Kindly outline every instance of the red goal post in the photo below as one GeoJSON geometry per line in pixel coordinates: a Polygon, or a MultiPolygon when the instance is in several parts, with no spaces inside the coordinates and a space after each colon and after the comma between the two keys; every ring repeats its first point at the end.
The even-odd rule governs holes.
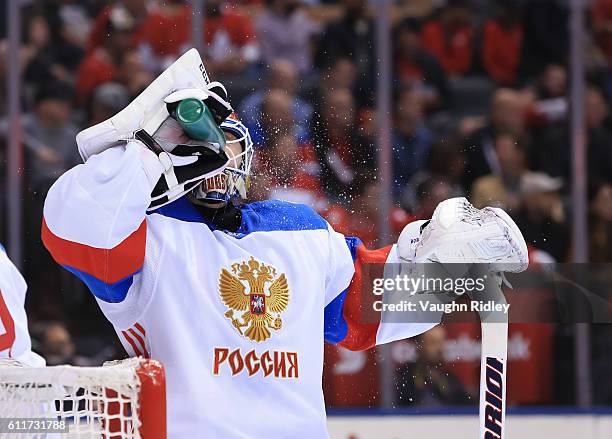
{"type": "MultiPolygon", "coordinates": [[[[107,362],[101,367],[54,366],[37,368],[25,366],[13,360],[0,360],[0,419],[31,419],[64,420],[68,425],[68,433],[60,436],[69,438],[148,439],[166,439],[166,402],[164,369],[158,361],[139,358],[107,362]]],[[[28,436],[14,435],[15,439],[28,436]]]]}

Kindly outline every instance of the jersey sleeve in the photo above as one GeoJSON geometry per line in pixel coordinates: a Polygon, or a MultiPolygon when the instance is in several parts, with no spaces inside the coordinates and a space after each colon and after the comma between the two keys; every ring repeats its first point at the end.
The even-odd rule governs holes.
{"type": "Polygon", "coordinates": [[[347,237],[344,244],[348,247],[354,269],[348,287],[338,293],[327,305],[324,312],[325,323],[324,332],[326,341],[354,351],[365,350],[378,345],[398,340],[416,336],[432,328],[438,323],[420,322],[411,323],[395,322],[386,322],[381,312],[375,310],[374,303],[378,298],[368,288],[363,281],[365,272],[370,264],[376,268],[370,271],[379,271],[382,276],[384,264],[392,264],[399,263],[396,245],[374,250],[368,250],[358,238],[347,237]]]}
{"type": "Polygon", "coordinates": [[[329,242],[329,255],[326,280],[325,303],[326,306],[336,298],[338,294],[344,291],[350,283],[354,273],[354,267],[352,249],[348,246],[344,236],[336,231],[328,224],[329,242]]]}
{"type": "Polygon", "coordinates": [[[44,366],[45,362],[40,356],[31,351],[31,341],[28,330],[27,318],[24,306],[27,286],[25,281],[17,269],[12,263],[0,245],[0,358],[14,358],[29,366],[44,366]]]}
{"type": "Polygon", "coordinates": [[[43,243],[56,261],[65,268],[80,278],[85,283],[101,304],[122,304],[137,282],[144,263],[147,234],[146,210],[149,205],[151,191],[162,172],[161,165],[153,153],[132,142],[125,147],[118,146],[107,150],[88,159],[86,163],[79,165],[62,175],[50,189],[45,201],[42,234],[43,243]]]}

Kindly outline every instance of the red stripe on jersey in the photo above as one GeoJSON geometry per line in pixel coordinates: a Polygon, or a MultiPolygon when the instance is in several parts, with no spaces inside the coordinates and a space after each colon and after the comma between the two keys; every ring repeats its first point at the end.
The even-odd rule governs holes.
{"type": "Polygon", "coordinates": [[[150,358],[150,356],[146,348],[145,342],[144,340],[139,333],[134,330],[135,329],[130,328],[128,331],[133,335],[140,344],[144,353],[144,357],[146,358],[150,358]]]}
{"type": "Polygon", "coordinates": [[[142,356],[142,352],[139,350],[136,344],[130,337],[126,331],[122,331],[122,333],[124,337],[132,347],[132,348],[134,352],[137,356],[142,356]]]}
{"type": "Polygon", "coordinates": [[[138,323],[137,323],[133,326],[141,332],[143,336],[146,336],[146,332],[142,325],[141,325],[138,323]]]}
{"type": "Polygon", "coordinates": [[[375,312],[372,306],[377,297],[369,292],[362,292],[362,283],[364,276],[364,271],[363,267],[367,264],[377,264],[380,269],[387,260],[391,246],[375,250],[368,250],[362,243],[356,250],[355,271],[347,292],[343,307],[343,316],[348,326],[346,337],[338,344],[344,348],[355,351],[366,350],[376,345],[376,337],[380,321],[380,312],[375,312]],[[364,321],[364,314],[368,315],[368,321],[364,321]]]}
{"type": "Polygon", "coordinates": [[[42,228],[42,241],[58,264],[71,267],[88,274],[108,284],[113,284],[135,273],[141,269],[144,263],[146,239],[146,220],[142,222],[138,229],[130,235],[118,245],[111,249],[105,249],[92,247],[60,238],[51,231],[43,217],[42,228]]]}
{"type": "Polygon", "coordinates": [[[7,305],[3,298],[2,291],[0,291],[0,322],[1,322],[5,332],[0,335],[0,351],[9,350],[8,356],[11,357],[12,355],[12,348],[16,338],[15,325],[14,320],[7,305]]]}

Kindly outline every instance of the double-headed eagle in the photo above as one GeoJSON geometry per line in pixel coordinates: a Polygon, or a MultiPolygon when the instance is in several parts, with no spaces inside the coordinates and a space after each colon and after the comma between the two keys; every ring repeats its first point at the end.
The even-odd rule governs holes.
{"type": "Polygon", "coordinates": [[[287,282],[284,272],[276,278],[276,268],[257,261],[252,257],[247,261],[232,264],[231,272],[226,269],[222,269],[219,280],[219,290],[222,301],[230,308],[225,314],[240,334],[256,342],[260,342],[269,338],[271,334],[270,329],[279,330],[282,326],[280,315],[287,307],[289,300],[289,291],[287,282]],[[234,311],[243,312],[238,318],[234,318],[234,311]],[[243,282],[244,280],[248,285],[248,291],[243,282]],[[244,327],[248,328],[243,332],[244,327]]]}

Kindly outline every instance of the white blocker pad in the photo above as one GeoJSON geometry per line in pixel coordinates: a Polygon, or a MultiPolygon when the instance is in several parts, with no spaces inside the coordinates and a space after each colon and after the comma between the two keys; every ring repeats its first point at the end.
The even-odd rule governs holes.
{"type": "Polygon", "coordinates": [[[203,91],[210,82],[209,78],[198,51],[194,47],[183,55],[161,74],[137,97],[124,109],[109,119],[82,131],[76,137],[79,152],[84,161],[93,155],[97,154],[122,141],[132,139],[135,132],[142,129],[150,134],[154,133],[169,116],[164,99],[176,91],[187,89],[199,89],[203,91]]]}

